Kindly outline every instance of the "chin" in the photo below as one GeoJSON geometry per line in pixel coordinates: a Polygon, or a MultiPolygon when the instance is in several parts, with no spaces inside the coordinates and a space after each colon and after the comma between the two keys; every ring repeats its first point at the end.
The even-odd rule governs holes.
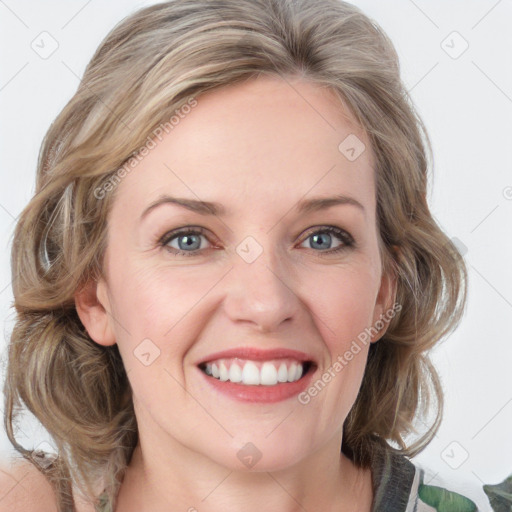
{"type": "Polygon", "coordinates": [[[307,440],[303,434],[294,439],[290,435],[285,436],[274,433],[266,437],[264,433],[259,435],[249,434],[245,436],[237,436],[230,442],[230,446],[221,454],[222,464],[233,471],[252,472],[272,472],[284,470],[300,463],[309,454],[313,452],[314,448],[308,445],[307,440]],[[228,457],[225,456],[228,451],[228,457]]]}

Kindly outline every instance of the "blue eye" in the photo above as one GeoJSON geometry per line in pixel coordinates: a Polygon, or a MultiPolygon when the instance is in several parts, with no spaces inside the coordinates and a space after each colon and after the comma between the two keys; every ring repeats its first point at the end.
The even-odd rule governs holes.
{"type": "MultiPolygon", "coordinates": [[[[159,244],[164,247],[171,253],[177,256],[198,256],[208,248],[202,247],[202,238],[210,243],[203,228],[183,228],[181,229],[167,233],[160,239],[159,244]]],[[[354,238],[347,232],[333,226],[326,226],[317,228],[309,233],[301,245],[311,240],[309,249],[313,249],[321,255],[330,255],[339,252],[355,245],[354,238]],[[338,238],[338,244],[332,248],[332,243],[338,238]]]]}
{"type": "Polygon", "coordinates": [[[207,239],[202,228],[196,229],[189,229],[176,232],[172,232],[165,235],[164,236],[160,243],[168,249],[175,255],[194,256],[197,251],[201,250],[201,237],[207,239]],[[172,243],[177,242],[177,247],[169,244],[172,243]]]}
{"type": "Polygon", "coordinates": [[[303,243],[311,240],[309,248],[316,249],[320,249],[320,252],[330,254],[338,252],[354,245],[354,239],[345,231],[331,226],[318,229],[309,234],[303,243]],[[341,242],[333,248],[332,246],[333,238],[337,238],[341,242]]]}

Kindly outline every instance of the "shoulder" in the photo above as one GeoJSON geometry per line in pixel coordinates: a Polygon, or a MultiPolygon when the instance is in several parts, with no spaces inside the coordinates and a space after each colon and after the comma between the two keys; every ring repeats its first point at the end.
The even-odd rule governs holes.
{"type": "Polygon", "coordinates": [[[479,512],[477,504],[464,493],[455,490],[450,484],[439,477],[437,477],[438,473],[433,474],[429,469],[415,465],[417,477],[417,485],[413,486],[410,498],[415,504],[415,508],[416,512],[444,511],[445,512],[479,512]],[[432,483],[436,480],[436,484],[432,483]]]}
{"type": "Polygon", "coordinates": [[[444,485],[430,485],[432,478],[425,478],[429,473],[422,467],[412,462],[409,458],[387,450],[374,460],[373,469],[375,496],[374,510],[387,510],[390,505],[389,510],[403,510],[407,512],[478,512],[478,508],[474,501],[459,493],[449,489],[444,485]]]}
{"type": "Polygon", "coordinates": [[[7,459],[0,459],[0,512],[57,512],[57,506],[54,492],[50,483],[32,463],[22,460],[11,461],[7,459]]]}

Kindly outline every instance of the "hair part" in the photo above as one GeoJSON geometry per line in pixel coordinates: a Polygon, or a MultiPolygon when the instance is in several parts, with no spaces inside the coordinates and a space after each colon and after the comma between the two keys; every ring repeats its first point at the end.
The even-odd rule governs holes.
{"type": "Polygon", "coordinates": [[[78,289],[102,275],[102,263],[107,243],[107,219],[116,194],[115,186],[101,197],[109,182],[181,107],[211,90],[266,75],[288,80],[303,80],[333,90],[368,135],[375,158],[378,227],[384,268],[397,275],[397,301],[403,308],[390,322],[385,335],[371,346],[360,392],[345,422],[342,449],[359,467],[368,467],[376,450],[391,449],[411,457],[421,451],[435,435],[442,417],[443,395],[438,376],[426,353],[456,326],[464,310],[466,273],[464,260],[431,216],[427,203],[427,180],[432,151],[426,131],[401,81],[397,51],[382,30],[356,7],[338,0],[174,0],[144,8],[124,19],[105,38],[87,66],[80,87],[47,131],[41,149],[37,166],[36,193],[21,214],[15,230],[11,258],[16,321],[8,349],[4,423],[12,445],[48,477],[56,489],[59,512],[74,510],[71,483],[94,501],[101,480],[113,511],[117,492],[138,439],[130,386],[117,346],[101,347],[90,338],[76,312],[74,296],[78,289]],[[51,435],[59,454],[54,464],[44,468],[35,462],[34,453],[17,443],[13,427],[23,407],[33,413],[51,435]],[[415,423],[434,409],[435,417],[427,432],[408,445],[404,438],[416,432],[415,423]]]}

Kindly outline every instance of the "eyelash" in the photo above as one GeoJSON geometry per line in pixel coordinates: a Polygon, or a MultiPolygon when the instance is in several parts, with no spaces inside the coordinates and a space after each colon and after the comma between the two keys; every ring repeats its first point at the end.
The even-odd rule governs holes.
{"type": "MultiPolygon", "coordinates": [[[[202,235],[208,239],[205,228],[195,227],[182,228],[166,233],[158,240],[158,244],[164,248],[169,252],[176,256],[181,256],[192,257],[200,255],[200,252],[208,249],[201,249],[193,251],[184,251],[169,247],[167,244],[174,239],[184,235],[202,235]]],[[[355,247],[355,242],[352,236],[344,230],[333,226],[323,226],[307,233],[301,243],[315,234],[335,234],[343,244],[338,247],[323,251],[315,251],[321,256],[325,255],[328,256],[339,253],[351,247],[355,247]]]]}

